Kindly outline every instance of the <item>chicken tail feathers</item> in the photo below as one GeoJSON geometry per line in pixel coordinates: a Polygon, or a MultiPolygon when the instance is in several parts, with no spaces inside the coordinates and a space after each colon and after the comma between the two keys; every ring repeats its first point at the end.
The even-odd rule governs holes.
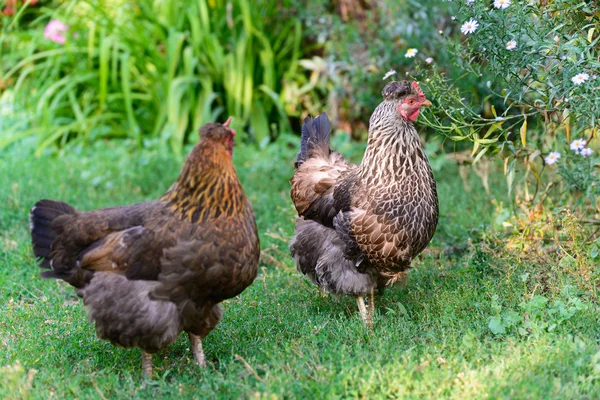
{"type": "Polygon", "coordinates": [[[302,128],[300,151],[297,156],[295,167],[298,168],[304,161],[317,155],[328,157],[331,151],[329,147],[330,141],[331,124],[325,112],[314,118],[309,117],[305,118],[302,128]]]}
{"type": "Polygon", "coordinates": [[[30,211],[30,226],[34,255],[42,260],[40,262],[40,267],[45,268],[51,268],[50,262],[51,258],[51,247],[56,237],[56,233],[52,228],[52,223],[54,219],[62,215],[69,214],[73,214],[77,211],[73,207],[63,202],[48,200],[39,200],[30,211]]]}

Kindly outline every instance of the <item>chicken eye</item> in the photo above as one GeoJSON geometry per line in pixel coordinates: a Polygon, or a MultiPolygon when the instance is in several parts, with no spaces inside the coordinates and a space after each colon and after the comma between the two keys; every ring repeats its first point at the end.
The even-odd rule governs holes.
{"type": "Polygon", "coordinates": [[[415,101],[414,99],[410,99],[409,102],[410,105],[412,105],[416,102],[415,101]]]}

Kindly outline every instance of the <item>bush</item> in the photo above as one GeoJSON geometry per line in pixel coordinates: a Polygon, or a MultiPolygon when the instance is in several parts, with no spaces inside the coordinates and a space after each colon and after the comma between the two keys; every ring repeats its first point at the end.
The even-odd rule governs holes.
{"type": "MultiPolygon", "coordinates": [[[[524,1],[496,0],[492,1],[460,1],[456,9],[455,29],[461,28],[463,43],[447,42],[455,65],[463,70],[463,76],[452,76],[440,68],[417,65],[412,75],[424,82],[426,94],[435,100],[436,107],[423,115],[423,123],[451,140],[471,143],[475,163],[484,155],[497,154],[503,159],[505,172],[510,188],[520,182],[517,193],[524,204],[533,206],[547,198],[548,190],[563,187],[592,196],[583,202],[585,213],[598,213],[595,198],[600,180],[596,166],[594,140],[600,121],[600,98],[597,94],[600,82],[597,76],[600,66],[599,58],[600,20],[593,5],[576,0],[524,1]],[[475,90],[465,91],[463,77],[478,77],[480,81],[475,90]],[[560,166],[558,176],[554,167],[545,168],[556,163],[560,166]],[[516,179],[517,171],[522,176],[520,181],[516,179]]],[[[562,205],[570,203],[563,198],[562,205]]]]}
{"type": "Polygon", "coordinates": [[[232,126],[238,129],[248,128],[254,141],[263,144],[274,138],[289,125],[280,94],[284,85],[296,75],[300,55],[301,27],[288,0],[278,2],[239,0],[224,2],[209,0],[190,2],[178,0],[128,2],[123,0],[69,0],[48,4],[32,22],[22,25],[22,18],[30,12],[24,4],[14,16],[2,18],[2,65],[12,66],[9,70],[1,70],[3,82],[12,82],[16,104],[27,111],[26,117],[0,140],[0,146],[34,133],[38,139],[38,151],[53,143],[64,143],[68,140],[89,142],[103,137],[133,137],[141,144],[143,137],[158,137],[169,142],[174,152],[180,155],[188,133],[210,120],[225,119],[228,114],[236,117],[232,126]],[[52,36],[48,29],[59,29],[52,36]]]}
{"type": "MultiPolygon", "coordinates": [[[[310,62],[303,62],[303,66],[312,72],[311,89],[319,95],[304,98],[303,107],[313,114],[327,110],[340,129],[347,131],[355,138],[361,138],[366,134],[368,118],[381,99],[381,91],[386,83],[382,79],[388,70],[396,70],[396,79],[404,79],[417,60],[424,60],[433,55],[438,63],[451,65],[449,54],[441,50],[446,44],[448,36],[439,36],[438,30],[451,35],[449,21],[453,3],[442,3],[437,0],[414,1],[410,0],[360,1],[350,2],[367,5],[363,14],[353,15],[345,20],[331,8],[331,0],[312,1],[311,7],[302,14],[306,26],[305,31],[308,41],[320,45],[310,62]],[[418,53],[412,59],[407,51],[412,48],[418,49],[418,53]],[[326,99],[326,103],[319,100],[326,99]]],[[[451,68],[451,75],[460,73],[451,68]]]]}

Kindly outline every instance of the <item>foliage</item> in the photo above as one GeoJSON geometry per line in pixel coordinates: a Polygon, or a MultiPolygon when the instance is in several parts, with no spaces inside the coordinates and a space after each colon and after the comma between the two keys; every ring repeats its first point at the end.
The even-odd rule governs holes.
{"type": "Polygon", "coordinates": [[[29,13],[25,4],[14,17],[2,19],[2,64],[11,67],[0,71],[5,82],[12,83],[16,103],[27,111],[26,115],[0,142],[0,147],[27,135],[36,134],[38,142],[38,152],[50,144],[70,140],[89,143],[103,137],[131,137],[141,144],[144,137],[156,137],[169,142],[174,152],[180,155],[188,133],[210,120],[227,119],[227,114],[235,116],[233,127],[240,129],[248,127],[253,139],[263,145],[289,126],[280,94],[284,84],[296,74],[300,50],[301,28],[289,8],[290,2],[236,0],[228,2],[205,0],[190,2],[179,0],[130,2],[123,0],[112,0],[110,4],[97,0],[68,0],[55,4],[57,8],[43,8],[35,20],[22,27],[20,19],[29,13]],[[52,20],[59,20],[69,26],[63,44],[44,38],[43,29],[52,20]]]}
{"type": "MultiPolygon", "coordinates": [[[[322,298],[314,286],[296,272],[286,246],[293,231],[294,211],[289,199],[289,182],[298,143],[296,137],[284,135],[277,140],[282,146],[267,146],[261,154],[250,147],[236,147],[234,155],[240,178],[255,208],[262,246],[260,274],[256,282],[237,298],[226,302],[223,322],[202,342],[210,365],[205,371],[196,367],[185,336],[155,356],[155,379],[143,382],[139,350],[117,348],[96,338],[94,328],[87,320],[84,306],[67,284],[41,279],[29,245],[27,211],[39,197],[65,200],[85,210],[158,198],[169,187],[181,165],[163,143],[147,140],[141,149],[133,140],[93,142],[89,147],[76,144],[65,149],[47,148],[39,158],[32,155],[33,137],[0,151],[0,200],[0,299],[0,338],[3,350],[0,354],[0,398],[61,398],[355,398],[597,398],[600,394],[599,308],[590,288],[579,287],[577,275],[559,274],[561,268],[529,258],[516,259],[493,241],[494,198],[506,200],[506,186],[500,174],[491,174],[491,195],[487,195],[476,178],[470,177],[471,192],[464,191],[455,165],[450,164],[436,172],[440,196],[441,220],[431,248],[417,260],[405,283],[385,291],[378,303],[379,310],[373,331],[362,326],[353,298],[322,298]],[[500,335],[489,329],[491,318],[511,311],[518,313],[523,320],[500,335]],[[526,318],[544,328],[521,336],[526,318]],[[537,296],[548,300],[537,308],[537,296]],[[494,295],[501,309],[494,307],[494,295]]],[[[360,158],[361,149],[352,142],[341,142],[341,135],[337,143],[345,152],[353,147],[360,158]]]]}
{"type": "Polygon", "coordinates": [[[364,136],[369,116],[381,99],[380,93],[386,83],[381,79],[388,70],[396,70],[398,79],[403,79],[414,64],[415,59],[422,60],[432,56],[440,63],[449,64],[450,59],[445,51],[438,51],[446,45],[444,37],[439,35],[438,30],[450,34],[449,15],[452,4],[431,0],[418,1],[404,0],[373,2],[363,2],[371,5],[370,11],[361,19],[345,21],[330,8],[331,2],[326,0],[315,1],[300,14],[306,26],[305,33],[308,41],[319,45],[312,59],[301,64],[311,72],[311,92],[302,98],[304,107],[314,114],[316,110],[327,110],[339,127],[357,138],[364,136]],[[419,48],[416,58],[405,57],[408,48],[419,48]]]}
{"type": "MultiPolygon", "coordinates": [[[[600,24],[597,3],[574,0],[526,1],[502,1],[486,2],[477,0],[473,2],[459,2],[456,10],[456,28],[474,19],[478,24],[474,31],[464,34],[462,43],[448,41],[448,48],[453,56],[453,63],[463,69],[462,75],[452,75],[436,67],[417,66],[413,75],[424,82],[425,90],[437,103],[435,109],[423,115],[423,123],[452,140],[472,143],[473,163],[485,155],[498,154],[503,160],[510,191],[518,182],[517,197],[532,207],[548,198],[547,190],[572,189],[576,201],[583,192],[587,200],[579,202],[585,215],[592,216],[599,211],[595,199],[599,182],[597,157],[585,158],[566,149],[579,137],[592,151],[598,152],[594,139],[599,126],[600,98],[597,94],[598,87],[600,24]],[[466,90],[462,81],[466,77],[478,77],[477,92],[483,92],[485,96],[476,96],[472,90],[466,90]],[[557,161],[543,157],[554,150],[565,156],[558,161],[558,177],[547,166],[557,161]],[[521,175],[517,181],[517,170],[521,175]]],[[[574,204],[565,198],[563,205],[574,204]]]]}

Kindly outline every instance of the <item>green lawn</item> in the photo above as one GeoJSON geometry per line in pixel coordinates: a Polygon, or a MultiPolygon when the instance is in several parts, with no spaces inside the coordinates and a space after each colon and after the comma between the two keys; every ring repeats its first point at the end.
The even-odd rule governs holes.
{"type": "MultiPolygon", "coordinates": [[[[447,162],[436,173],[440,198],[441,217],[431,250],[417,260],[405,283],[386,291],[378,303],[379,311],[373,331],[362,326],[353,298],[325,298],[295,270],[286,246],[293,231],[294,211],[287,193],[297,143],[295,138],[284,137],[281,146],[257,152],[236,148],[236,162],[243,184],[255,208],[263,250],[259,278],[240,297],[226,302],[223,322],[203,341],[210,366],[202,371],[194,363],[185,337],[155,356],[155,380],[143,384],[140,349],[120,349],[98,339],[71,287],[59,281],[41,280],[31,251],[28,229],[28,209],[40,198],[62,199],[82,209],[128,204],[159,197],[176,177],[181,164],[154,143],[139,151],[120,141],[99,143],[89,148],[49,152],[36,159],[26,143],[0,152],[0,352],[0,398],[303,398],[485,398],[600,398],[600,312],[593,293],[577,287],[571,278],[552,265],[508,262],[508,258],[495,259],[477,248],[481,238],[493,232],[498,202],[509,203],[503,179],[492,181],[492,195],[486,195],[478,178],[470,174],[471,192],[465,191],[457,167],[447,162]],[[451,253],[442,251],[450,248],[459,249],[451,253]]],[[[360,157],[362,146],[344,143],[342,150],[360,157]]]]}

